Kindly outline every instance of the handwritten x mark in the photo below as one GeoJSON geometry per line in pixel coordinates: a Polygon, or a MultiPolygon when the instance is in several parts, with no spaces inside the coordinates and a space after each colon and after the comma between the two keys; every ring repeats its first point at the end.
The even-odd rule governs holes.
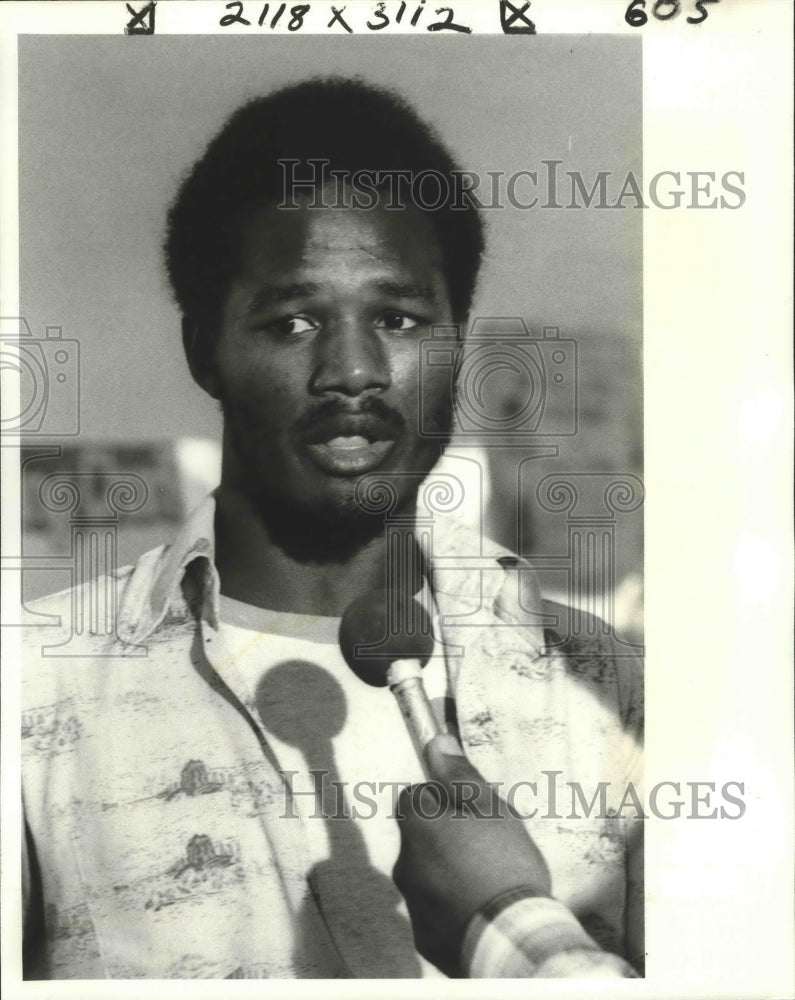
{"type": "Polygon", "coordinates": [[[502,30],[506,34],[536,34],[535,25],[526,14],[532,0],[528,0],[520,8],[509,0],[500,0],[500,17],[502,30]]]}
{"type": "Polygon", "coordinates": [[[151,0],[143,7],[137,11],[127,2],[125,5],[131,17],[124,30],[126,35],[143,35],[154,34],[155,30],[155,12],[156,0],[151,0]],[[144,20],[148,15],[148,21],[144,24],[144,20]]]}

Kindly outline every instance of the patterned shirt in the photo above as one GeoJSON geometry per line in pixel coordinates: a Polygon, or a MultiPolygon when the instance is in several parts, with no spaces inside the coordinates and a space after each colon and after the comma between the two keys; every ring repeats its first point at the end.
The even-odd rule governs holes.
{"type": "MultiPolygon", "coordinates": [[[[23,691],[23,800],[25,821],[28,978],[324,978],[373,975],[372,926],[334,925],[332,900],[357,874],[329,866],[313,869],[293,818],[285,818],[288,790],[248,687],[219,649],[219,579],[214,564],[214,499],[207,498],[171,546],[157,548],[90,591],[117,606],[115,634],[91,634],[85,587],[36,603],[42,624],[26,628],[23,691]]],[[[440,622],[447,675],[462,743],[474,766],[513,797],[550,868],[555,894],[601,947],[620,954],[639,946],[643,894],[636,872],[638,823],[620,810],[628,785],[639,788],[642,693],[640,666],[632,656],[616,656],[612,638],[601,627],[570,637],[566,608],[542,602],[534,572],[525,561],[467,531],[457,523],[440,517],[420,532],[440,622]]]]}

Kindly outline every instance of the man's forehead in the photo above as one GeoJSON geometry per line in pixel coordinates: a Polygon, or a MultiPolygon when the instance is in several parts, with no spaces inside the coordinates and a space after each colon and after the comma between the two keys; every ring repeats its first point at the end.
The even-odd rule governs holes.
{"type": "Polygon", "coordinates": [[[294,209],[271,203],[254,210],[246,229],[246,243],[252,248],[265,249],[270,246],[276,253],[299,252],[305,255],[313,251],[331,254],[377,254],[378,258],[396,260],[413,259],[418,253],[422,258],[439,260],[438,240],[430,220],[418,210],[411,208],[389,210],[379,205],[369,208],[327,206],[311,207],[311,202],[303,198],[294,209]]]}
{"type": "Polygon", "coordinates": [[[239,280],[245,292],[244,311],[250,314],[284,303],[336,294],[364,296],[368,299],[387,298],[437,306],[445,302],[447,292],[438,243],[431,224],[419,212],[371,210],[348,207],[311,207],[311,199],[304,199],[298,209],[283,208],[274,203],[264,205],[251,214],[245,233],[239,280]]]}

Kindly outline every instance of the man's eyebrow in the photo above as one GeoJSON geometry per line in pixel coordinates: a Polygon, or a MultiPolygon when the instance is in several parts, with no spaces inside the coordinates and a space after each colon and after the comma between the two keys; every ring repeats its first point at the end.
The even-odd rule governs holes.
{"type": "Polygon", "coordinates": [[[305,283],[273,284],[260,286],[251,296],[245,310],[250,313],[256,313],[259,309],[289,301],[310,296],[319,291],[319,285],[309,282],[305,283]]]}
{"type": "Polygon", "coordinates": [[[386,281],[376,283],[376,290],[386,295],[398,298],[419,300],[434,303],[436,302],[436,296],[432,287],[428,285],[405,284],[386,281]]]}
{"type": "MultiPolygon", "coordinates": [[[[246,305],[246,312],[252,314],[262,309],[314,295],[320,291],[320,286],[312,282],[299,282],[301,283],[269,284],[260,286],[251,296],[246,305]]],[[[431,303],[436,303],[436,295],[431,285],[426,285],[388,281],[378,281],[371,287],[380,294],[394,298],[421,301],[431,303]]]]}

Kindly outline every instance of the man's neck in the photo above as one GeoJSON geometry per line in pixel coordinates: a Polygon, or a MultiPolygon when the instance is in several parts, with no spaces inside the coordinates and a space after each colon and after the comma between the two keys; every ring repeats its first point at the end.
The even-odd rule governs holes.
{"type": "Polygon", "coordinates": [[[215,559],[223,595],[254,606],[293,613],[340,617],[353,599],[371,590],[385,586],[386,560],[385,536],[380,534],[345,561],[319,565],[296,561],[273,542],[264,526],[244,498],[234,491],[227,491],[222,487],[218,490],[215,523],[215,559]]]}

